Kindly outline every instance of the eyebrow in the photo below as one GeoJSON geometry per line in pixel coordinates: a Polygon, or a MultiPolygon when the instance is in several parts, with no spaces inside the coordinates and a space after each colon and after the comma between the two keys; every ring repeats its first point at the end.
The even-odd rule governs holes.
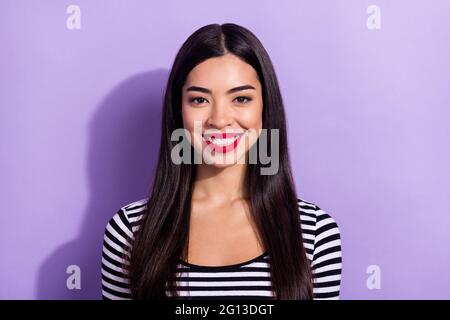
{"type": "MultiPolygon", "coordinates": [[[[226,93],[226,94],[230,94],[239,91],[251,89],[256,90],[253,86],[249,85],[242,85],[228,90],[226,93]]],[[[212,92],[211,90],[206,88],[195,86],[191,86],[187,88],[187,91],[197,91],[202,92],[207,94],[211,94],[212,92]]]]}

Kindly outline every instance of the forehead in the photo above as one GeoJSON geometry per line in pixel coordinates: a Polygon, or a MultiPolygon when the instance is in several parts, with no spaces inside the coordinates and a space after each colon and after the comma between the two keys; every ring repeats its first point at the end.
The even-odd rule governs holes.
{"type": "Polygon", "coordinates": [[[216,88],[225,90],[229,88],[245,84],[251,84],[259,88],[259,80],[256,70],[250,65],[236,56],[231,54],[225,54],[227,55],[207,59],[192,69],[188,75],[186,80],[185,87],[192,85],[200,86],[213,89],[216,88]]]}

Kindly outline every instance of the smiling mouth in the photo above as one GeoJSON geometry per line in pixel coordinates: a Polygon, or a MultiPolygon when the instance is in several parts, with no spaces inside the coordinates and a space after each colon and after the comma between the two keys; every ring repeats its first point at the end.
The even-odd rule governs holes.
{"type": "Polygon", "coordinates": [[[225,138],[213,138],[211,137],[205,138],[205,141],[220,147],[228,146],[235,142],[236,140],[240,138],[241,135],[236,135],[235,137],[225,138]]]}
{"type": "Polygon", "coordinates": [[[202,136],[207,145],[211,147],[214,151],[222,153],[228,152],[234,150],[238,143],[240,139],[244,134],[242,133],[214,133],[210,134],[206,134],[202,136]]]}

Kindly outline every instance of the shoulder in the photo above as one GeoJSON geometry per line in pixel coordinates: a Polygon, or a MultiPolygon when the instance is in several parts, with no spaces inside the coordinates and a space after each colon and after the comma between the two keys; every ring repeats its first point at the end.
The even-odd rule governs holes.
{"type": "Polygon", "coordinates": [[[339,232],[339,228],[337,223],[335,219],[326,211],[322,209],[316,204],[312,202],[306,200],[302,198],[298,198],[298,206],[300,215],[303,224],[306,220],[314,223],[314,229],[316,235],[328,230],[335,229],[335,232],[339,232]]]}
{"type": "Polygon", "coordinates": [[[134,226],[141,215],[141,212],[145,210],[146,199],[142,199],[125,205],[120,208],[108,221],[105,227],[104,233],[103,244],[101,268],[102,278],[102,293],[103,299],[131,299],[131,292],[128,283],[127,271],[129,267],[130,255],[134,237],[134,226]]]}
{"type": "Polygon", "coordinates": [[[314,257],[316,259],[320,257],[320,255],[325,254],[329,251],[340,251],[341,247],[341,238],[339,226],[334,217],[328,212],[324,210],[314,203],[298,197],[298,204],[302,226],[303,232],[306,233],[303,237],[307,237],[313,245],[314,257]]]}
{"type": "Polygon", "coordinates": [[[146,212],[148,200],[148,198],[144,198],[139,200],[138,200],[125,205],[121,209],[121,211],[123,211],[126,218],[129,223],[131,228],[133,232],[135,231],[139,224],[139,220],[141,220],[146,212]]]}
{"type": "Polygon", "coordinates": [[[314,287],[313,291],[315,300],[332,300],[339,299],[342,268],[342,259],[341,240],[339,228],[334,218],[314,203],[299,198],[298,201],[300,210],[301,222],[305,240],[305,246],[309,260],[311,261],[311,265],[314,277],[314,287]]]}
{"type": "Polygon", "coordinates": [[[126,237],[134,238],[134,233],[139,225],[139,221],[144,215],[147,204],[148,198],[144,198],[124,205],[108,220],[106,227],[106,231],[112,233],[115,237],[120,236],[126,239],[126,237]]]}

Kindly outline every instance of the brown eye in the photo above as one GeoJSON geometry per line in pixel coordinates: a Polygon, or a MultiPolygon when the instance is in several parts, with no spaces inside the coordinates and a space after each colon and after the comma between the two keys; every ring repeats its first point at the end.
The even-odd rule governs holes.
{"type": "Polygon", "coordinates": [[[206,102],[206,99],[202,97],[194,97],[196,98],[192,98],[189,100],[191,103],[194,102],[194,104],[201,104],[203,101],[204,99],[206,102]],[[199,101],[200,99],[200,103],[199,101]]]}
{"type": "Polygon", "coordinates": [[[252,99],[250,97],[240,96],[235,99],[239,100],[238,102],[242,104],[245,104],[251,101],[252,99]]]}

